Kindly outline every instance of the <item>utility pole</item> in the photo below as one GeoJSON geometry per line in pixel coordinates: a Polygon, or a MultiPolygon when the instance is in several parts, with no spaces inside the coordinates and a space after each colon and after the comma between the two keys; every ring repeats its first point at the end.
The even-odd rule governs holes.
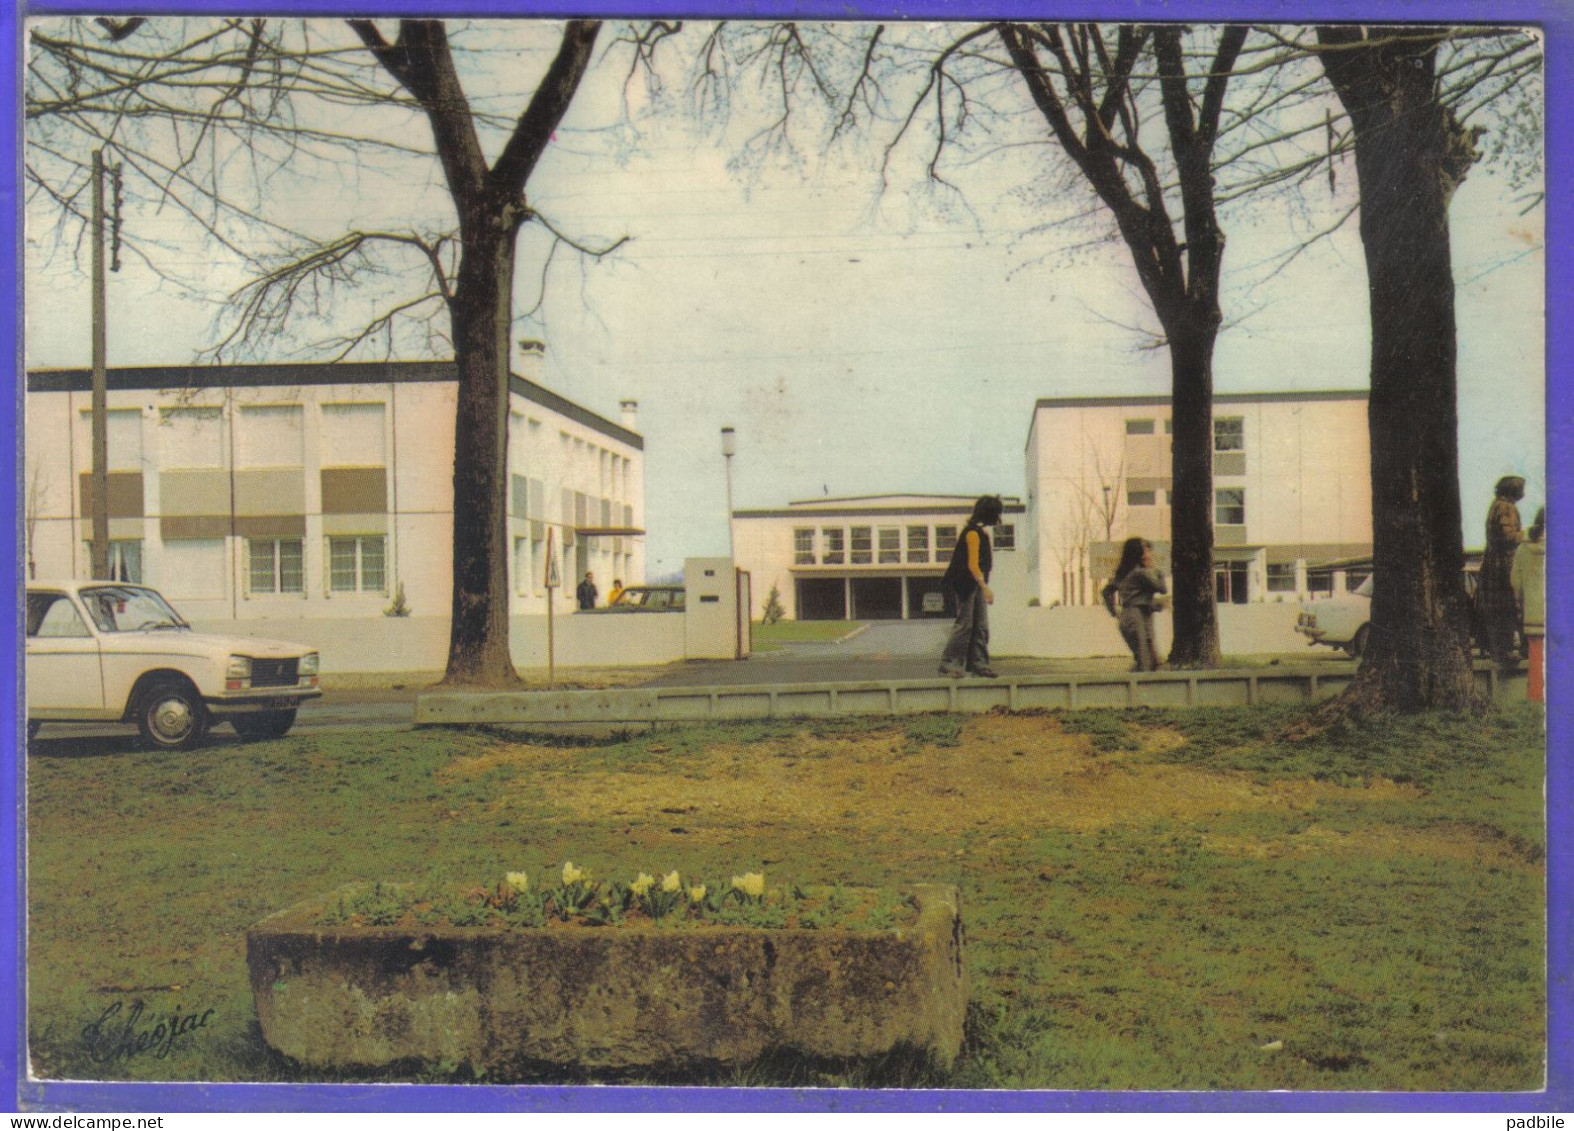
{"type": "Polygon", "coordinates": [[[91,398],[92,462],[90,485],[91,519],[91,574],[94,579],[106,579],[109,575],[109,559],[108,484],[106,283],[104,253],[105,202],[103,189],[104,165],[102,148],[94,151],[92,161],[92,385],[91,398]]]}

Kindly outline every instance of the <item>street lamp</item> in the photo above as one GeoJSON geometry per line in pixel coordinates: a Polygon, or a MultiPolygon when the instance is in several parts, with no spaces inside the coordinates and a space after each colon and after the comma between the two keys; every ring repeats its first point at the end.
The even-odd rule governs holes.
{"type": "Polygon", "coordinates": [[[732,466],[732,460],[737,450],[735,429],[730,426],[722,426],[721,431],[722,452],[726,462],[727,516],[729,559],[735,563],[735,550],[733,536],[732,466]]]}

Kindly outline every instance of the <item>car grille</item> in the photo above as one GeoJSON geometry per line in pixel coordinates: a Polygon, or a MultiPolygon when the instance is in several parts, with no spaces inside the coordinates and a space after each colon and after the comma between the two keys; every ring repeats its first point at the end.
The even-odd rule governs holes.
{"type": "Polygon", "coordinates": [[[294,686],[298,681],[298,659],[252,659],[251,687],[273,687],[294,686]]]}

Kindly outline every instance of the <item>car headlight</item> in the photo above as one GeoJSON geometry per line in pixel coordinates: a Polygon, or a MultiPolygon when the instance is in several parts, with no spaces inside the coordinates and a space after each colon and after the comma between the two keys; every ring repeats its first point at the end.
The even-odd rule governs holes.
{"type": "Polygon", "coordinates": [[[301,675],[318,675],[320,659],[318,652],[309,652],[300,659],[297,672],[301,675]]]}
{"type": "Polygon", "coordinates": [[[252,666],[250,657],[236,655],[230,655],[225,674],[226,680],[237,679],[249,679],[252,672],[252,666]]]}

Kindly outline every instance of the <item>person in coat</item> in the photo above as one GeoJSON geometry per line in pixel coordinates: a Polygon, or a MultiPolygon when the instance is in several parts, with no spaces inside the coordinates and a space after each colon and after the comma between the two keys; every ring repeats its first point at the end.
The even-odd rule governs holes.
{"type": "Polygon", "coordinates": [[[1162,605],[1162,596],[1168,592],[1163,574],[1154,567],[1151,543],[1141,537],[1131,537],[1123,544],[1122,555],[1113,580],[1102,592],[1105,605],[1112,615],[1116,615],[1115,602],[1119,599],[1119,629],[1134,657],[1134,672],[1155,671],[1159,668],[1152,616],[1162,605]]]}

